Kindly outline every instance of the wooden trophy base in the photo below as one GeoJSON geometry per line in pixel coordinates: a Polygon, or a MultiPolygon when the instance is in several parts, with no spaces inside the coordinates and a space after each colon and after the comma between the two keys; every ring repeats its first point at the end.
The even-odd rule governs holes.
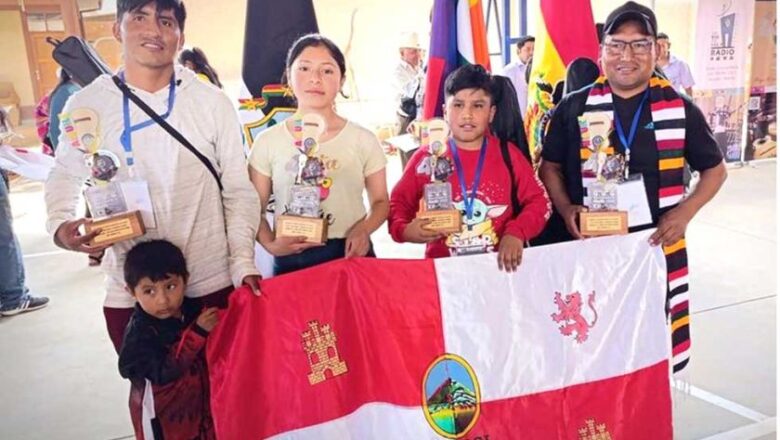
{"type": "Polygon", "coordinates": [[[137,210],[95,220],[91,223],[85,225],[85,229],[88,234],[98,228],[102,230],[90,243],[90,245],[111,245],[115,243],[143,236],[146,232],[142,217],[141,212],[137,210]]]}
{"type": "Polygon", "coordinates": [[[462,216],[460,211],[455,209],[449,210],[435,210],[421,211],[417,214],[417,218],[424,219],[430,219],[432,222],[425,226],[424,229],[446,233],[452,233],[461,232],[462,228],[461,226],[462,216]]]}
{"type": "Polygon", "coordinates": [[[590,212],[580,212],[579,218],[580,233],[584,236],[590,237],[597,236],[620,235],[624,235],[628,233],[628,213],[624,211],[594,211],[590,212]]]}
{"type": "Polygon", "coordinates": [[[306,242],[315,243],[325,243],[327,239],[328,224],[326,219],[320,218],[305,217],[289,215],[280,215],[276,221],[275,232],[277,236],[288,236],[297,237],[302,236],[306,237],[306,242]]]}

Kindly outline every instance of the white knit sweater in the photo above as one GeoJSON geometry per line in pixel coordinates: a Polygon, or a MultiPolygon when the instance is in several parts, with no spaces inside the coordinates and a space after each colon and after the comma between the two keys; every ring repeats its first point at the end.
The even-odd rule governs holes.
{"type": "MultiPolygon", "coordinates": [[[[103,268],[106,274],[106,307],[121,308],[132,307],[135,299],[124,290],[123,267],[125,253],[137,242],[157,238],[167,239],[181,248],[185,256],[190,274],[187,296],[198,297],[232,285],[239,285],[245,276],[258,273],[254,263],[254,241],[260,217],[259,199],[249,179],[237,114],[228,97],[217,88],[200,80],[189,70],[178,66],[175,71],[176,85],[175,105],[167,121],[215,165],[225,189],[221,193],[213,177],[201,162],[156,123],[132,133],[135,177],[148,181],[157,226],[140,239],[118,243],[108,249],[103,261],[103,268]]],[[[44,186],[48,215],[47,228],[52,235],[63,222],[77,218],[78,199],[89,171],[84,162],[84,155],[70,145],[63,129],[56,152],[56,164],[44,186]]],[[[122,166],[115,180],[129,179],[128,168],[120,138],[123,128],[122,94],[109,76],[104,75],[71,97],[63,112],[89,107],[99,115],[100,148],[110,150],[120,158],[122,166]]],[[[168,86],[154,93],[133,89],[138,96],[160,115],[167,110],[168,86]]],[[[130,103],[132,125],[150,119],[143,111],[130,103]]]]}

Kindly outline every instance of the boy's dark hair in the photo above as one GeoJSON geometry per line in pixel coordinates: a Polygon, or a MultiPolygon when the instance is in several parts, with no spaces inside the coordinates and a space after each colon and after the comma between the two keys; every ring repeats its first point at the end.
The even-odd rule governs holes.
{"type": "Polygon", "coordinates": [[[128,12],[133,12],[138,10],[150,3],[155,3],[157,12],[172,10],[178,24],[180,30],[183,32],[186,19],[186,10],[182,0],[117,0],[117,21],[121,21],[124,14],[128,12]]]}
{"type": "Polygon", "coordinates": [[[178,247],[166,240],[153,240],[140,243],[133,247],[127,254],[123,269],[125,282],[130,289],[134,289],[143,278],[147,277],[154,282],[161,281],[172,275],[182,276],[185,280],[189,277],[184,256],[178,247]]]}
{"type": "Polygon", "coordinates": [[[669,36],[665,33],[661,32],[659,32],[657,36],[657,40],[666,39],[664,40],[669,40],[669,36]]]}
{"type": "Polygon", "coordinates": [[[522,49],[525,44],[529,42],[535,42],[535,37],[528,35],[519,38],[516,44],[516,48],[518,49],[522,49]]]}
{"type": "Polygon", "coordinates": [[[485,70],[484,66],[468,64],[458,68],[449,74],[446,79],[444,85],[445,97],[453,96],[463,89],[474,89],[483,90],[487,95],[491,97],[491,103],[495,105],[493,82],[491,74],[485,70]]]}

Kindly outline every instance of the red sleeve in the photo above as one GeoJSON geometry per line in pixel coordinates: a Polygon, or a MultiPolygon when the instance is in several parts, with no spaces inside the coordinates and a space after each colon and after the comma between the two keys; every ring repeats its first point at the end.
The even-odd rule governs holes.
{"type": "Polygon", "coordinates": [[[545,188],[528,162],[515,147],[510,145],[510,152],[512,164],[515,171],[517,183],[517,198],[521,207],[521,214],[507,222],[504,233],[512,235],[526,241],[534,238],[542,232],[551,215],[552,209],[551,203],[545,188]]]}
{"type": "Polygon", "coordinates": [[[402,176],[396,184],[391,193],[390,200],[390,209],[388,217],[388,227],[390,235],[396,242],[403,243],[403,232],[406,227],[415,217],[419,209],[419,203],[421,199],[423,187],[426,179],[426,175],[419,175],[416,170],[419,164],[428,154],[423,148],[419,148],[413,155],[407,164],[402,176]]]}

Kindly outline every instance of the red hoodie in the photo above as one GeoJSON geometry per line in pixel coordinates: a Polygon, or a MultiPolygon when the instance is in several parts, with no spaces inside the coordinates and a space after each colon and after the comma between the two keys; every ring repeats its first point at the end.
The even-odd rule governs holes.
{"type": "MultiPolygon", "coordinates": [[[[485,160],[474,206],[472,220],[468,221],[464,212],[462,232],[451,234],[446,238],[426,244],[425,257],[433,258],[450,256],[456,247],[483,245],[486,251],[495,250],[501,237],[506,233],[527,241],[540,234],[551,214],[551,205],[547,193],[528,162],[513,144],[509,145],[510,158],[517,183],[517,199],[522,207],[518,217],[512,218],[511,178],[501,153],[499,140],[491,135],[487,135],[488,142],[485,160]]],[[[430,168],[426,159],[429,155],[428,148],[420,148],[411,158],[401,178],[393,189],[390,200],[389,231],[395,241],[403,242],[403,230],[415,217],[418,212],[425,184],[430,183],[430,168]]],[[[467,188],[470,193],[479,157],[479,150],[465,150],[459,147],[458,152],[464,171],[467,188]]],[[[453,200],[461,211],[463,197],[457,173],[453,165],[453,171],[449,179],[453,192],[453,200]]],[[[449,150],[444,156],[452,160],[449,150]]]]}

